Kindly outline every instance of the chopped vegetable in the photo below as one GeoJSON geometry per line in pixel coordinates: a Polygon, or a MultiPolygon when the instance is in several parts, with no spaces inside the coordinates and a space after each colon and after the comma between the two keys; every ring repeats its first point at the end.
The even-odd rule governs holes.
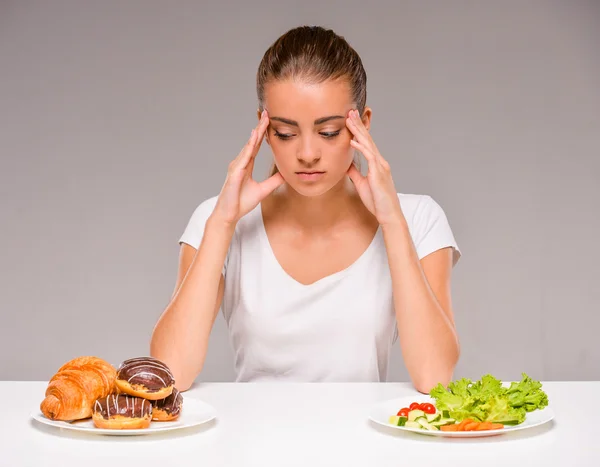
{"type": "Polygon", "coordinates": [[[513,382],[509,388],[503,387],[501,381],[488,374],[482,377],[479,381],[473,382],[469,379],[465,378],[449,383],[447,389],[440,383],[430,391],[430,396],[436,401],[435,405],[438,410],[448,411],[450,417],[460,421],[471,419],[472,421],[500,423],[504,425],[514,425],[522,423],[526,417],[526,412],[547,407],[549,398],[541,388],[541,383],[532,379],[523,372],[522,379],[519,383],[513,382]]]}
{"type": "Polygon", "coordinates": [[[453,432],[458,431],[483,431],[490,430],[503,429],[505,425],[498,423],[484,422],[474,421],[470,419],[466,419],[460,423],[448,425],[441,426],[440,429],[442,431],[449,431],[453,432]]]}
{"type": "Polygon", "coordinates": [[[418,408],[427,414],[434,414],[436,413],[436,409],[434,405],[430,403],[422,403],[418,408]]]}
{"type": "Polygon", "coordinates": [[[449,383],[447,389],[440,383],[430,391],[431,398],[435,400],[435,405],[427,402],[414,402],[398,411],[397,415],[392,415],[389,421],[391,425],[434,431],[478,431],[502,429],[506,425],[518,425],[526,419],[526,413],[538,409],[542,409],[548,405],[548,396],[542,389],[542,384],[523,373],[521,381],[511,383],[510,387],[504,387],[501,381],[489,374],[485,375],[478,381],[474,382],[466,377],[449,383]]]}

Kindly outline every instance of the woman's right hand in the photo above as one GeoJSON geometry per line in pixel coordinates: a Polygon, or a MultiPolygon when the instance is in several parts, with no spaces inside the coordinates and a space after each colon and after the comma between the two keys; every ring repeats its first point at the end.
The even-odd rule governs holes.
{"type": "Polygon", "coordinates": [[[259,124],[252,131],[250,138],[235,160],[230,163],[227,176],[217,201],[213,214],[223,222],[234,225],[246,214],[256,207],[262,200],[284,182],[280,172],[261,182],[255,181],[252,176],[255,158],[260,148],[264,135],[269,124],[269,119],[265,109],[262,114],[259,124]]]}

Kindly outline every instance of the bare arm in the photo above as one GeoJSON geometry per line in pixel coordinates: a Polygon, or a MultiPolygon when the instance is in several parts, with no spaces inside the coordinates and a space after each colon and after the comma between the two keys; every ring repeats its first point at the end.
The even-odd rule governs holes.
{"type": "Polygon", "coordinates": [[[221,272],[233,233],[233,229],[209,218],[201,244],[197,250],[186,244],[181,246],[177,282],[171,301],[157,322],[151,339],[150,352],[152,356],[165,362],[173,372],[179,390],[183,391],[188,389],[202,369],[207,352],[209,337],[223,297],[224,287],[224,278],[221,272]]]}
{"type": "Polygon", "coordinates": [[[419,261],[405,222],[384,226],[383,231],[388,255],[393,287],[394,303],[402,351],[407,368],[416,389],[423,393],[427,393],[438,383],[445,385],[451,380],[459,355],[459,343],[455,327],[452,309],[450,279],[452,267],[452,248],[444,248],[430,254],[419,261]]]}
{"type": "Polygon", "coordinates": [[[366,107],[362,116],[355,110],[348,113],[346,124],[354,136],[349,145],[363,153],[368,163],[368,173],[364,177],[353,164],[347,170],[364,204],[377,219],[382,227],[392,280],[393,298],[400,340],[405,363],[414,385],[418,391],[426,393],[439,382],[445,385],[450,381],[459,355],[459,345],[453,317],[450,295],[450,278],[452,267],[452,249],[446,248],[436,251],[419,261],[406,220],[403,214],[391,173],[390,165],[382,156],[369,133],[371,110],[366,107]]]}
{"type": "Polygon", "coordinates": [[[228,173],[215,207],[206,223],[201,241],[197,251],[193,247],[186,245],[181,246],[177,283],[171,300],[156,324],[151,338],[150,355],[166,363],[173,373],[178,389],[182,391],[189,389],[204,365],[210,334],[223,298],[224,282],[222,270],[237,222],[271,192],[283,183],[282,175],[278,173],[261,182],[256,182],[252,177],[254,161],[269,123],[268,114],[264,112],[245,146],[229,166],[228,173]]]}

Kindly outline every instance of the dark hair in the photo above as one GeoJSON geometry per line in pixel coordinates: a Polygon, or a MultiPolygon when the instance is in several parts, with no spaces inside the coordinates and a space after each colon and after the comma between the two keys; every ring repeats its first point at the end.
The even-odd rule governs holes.
{"type": "MultiPolygon", "coordinates": [[[[367,76],[360,58],[358,54],[343,37],[337,34],[332,30],[317,26],[300,26],[286,32],[275,41],[264,54],[257,72],[257,94],[260,112],[264,111],[264,90],[267,83],[273,80],[283,80],[293,78],[297,78],[314,83],[320,83],[327,80],[347,79],[350,85],[353,100],[359,113],[363,113],[366,103],[367,76]]],[[[275,174],[277,169],[274,163],[269,175],[275,174]]]]}

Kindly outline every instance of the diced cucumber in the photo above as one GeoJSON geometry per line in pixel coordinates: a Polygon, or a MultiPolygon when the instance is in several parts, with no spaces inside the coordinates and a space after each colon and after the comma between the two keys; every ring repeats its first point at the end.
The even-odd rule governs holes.
{"type": "Polygon", "coordinates": [[[455,423],[455,419],[449,418],[447,419],[443,418],[442,418],[437,421],[431,422],[431,424],[438,427],[446,425],[454,424],[455,423]]]}
{"type": "Polygon", "coordinates": [[[440,429],[436,427],[429,423],[425,417],[420,417],[416,419],[417,424],[418,423],[424,428],[430,431],[436,431],[440,429]]]}
{"type": "Polygon", "coordinates": [[[410,428],[415,428],[422,429],[421,425],[418,423],[414,421],[408,421],[405,423],[405,427],[410,428]]]}
{"type": "Polygon", "coordinates": [[[448,410],[443,410],[442,413],[442,417],[447,419],[451,418],[448,410]]]}
{"type": "Polygon", "coordinates": [[[437,414],[426,414],[426,418],[429,423],[431,423],[437,421],[441,419],[441,414],[439,413],[435,413],[437,414]]]}
{"type": "Polygon", "coordinates": [[[407,420],[407,417],[406,417],[394,415],[389,417],[389,422],[390,424],[396,426],[404,426],[407,420]]]}
{"type": "Polygon", "coordinates": [[[414,409],[416,410],[409,411],[408,416],[408,421],[415,421],[418,417],[422,417],[426,415],[422,410],[414,409]]]}

